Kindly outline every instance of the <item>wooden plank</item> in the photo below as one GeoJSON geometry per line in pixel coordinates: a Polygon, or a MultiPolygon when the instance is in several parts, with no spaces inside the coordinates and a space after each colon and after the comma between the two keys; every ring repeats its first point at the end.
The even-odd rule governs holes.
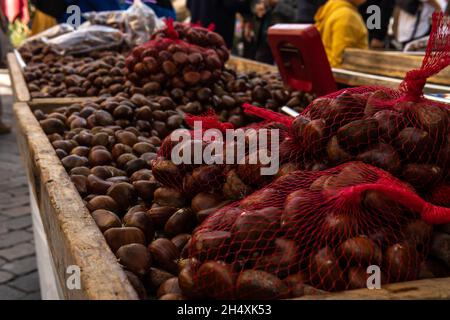
{"type": "MultiPolygon", "coordinates": [[[[423,56],[412,55],[399,52],[380,51],[356,49],[345,49],[343,57],[343,63],[341,68],[349,70],[373,74],[381,75],[394,78],[403,79],[408,71],[419,68],[422,64],[423,56]]],[[[438,84],[450,86],[450,68],[447,67],[438,74],[428,79],[428,83],[433,84],[438,84]]]]}
{"type": "Polygon", "coordinates": [[[44,98],[34,99],[27,104],[32,110],[39,109],[46,113],[50,113],[59,107],[75,104],[79,104],[91,101],[95,101],[100,98],[94,97],[85,98],[44,98]]]}
{"type": "MultiPolygon", "coordinates": [[[[348,70],[337,68],[333,68],[333,72],[335,79],[338,84],[349,86],[382,86],[391,88],[395,89],[399,86],[403,79],[392,78],[378,75],[364,73],[348,70]]],[[[450,93],[450,86],[447,86],[435,84],[426,84],[424,90],[425,93],[450,93]]]]}
{"type": "Polygon", "coordinates": [[[63,286],[64,295],[65,299],[137,299],[137,295],[107,244],[102,234],[99,230],[61,163],[48,139],[26,103],[16,103],[13,108],[18,134],[18,141],[19,147],[33,191],[37,200],[49,245],[55,264],[60,283],[65,285],[67,267],[75,265],[81,268],[81,290],[70,290],[63,286]]]}
{"type": "MultiPolygon", "coordinates": [[[[383,86],[396,89],[402,81],[401,79],[354,71],[341,68],[333,68],[332,71],[335,79],[338,84],[346,86],[383,86]]],[[[273,72],[278,72],[278,67],[250,60],[232,56],[227,65],[239,72],[248,72],[255,71],[260,73],[273,72]]],[[[429,83],[425,87],[425,93],[450,93],[450,86],[446,86],[429,83]]]]}
{"type": "Polygon", "coordinates": [[[23,72],[18,62],[14,53],[7,53],[7,60],[8,68],[11,80],[15,101],[20,102],[27,102],[31,100],[31,96],[28,89],[24,76],[23,77],[23,72]]]}
{"type": "Polygon", "coordinates": [[[415,281],[398,283],[387,285],[378,290],[360,289],[340,292],[332,294],[309,296],[296,299],[297,300],[355,300],[359,299],[370,300],[383,300],[430,299],[450,299],[450,278],[437,278],[435,279],[427,279],[415,281]]]}
{"type": "Polygon", "coordinates": [[[231,56],[227,63],[227,66],[239,72],[250,72],[265,73],[269,72],[278,73],[278,67],[271,65],[235,56],[231,56]]]}

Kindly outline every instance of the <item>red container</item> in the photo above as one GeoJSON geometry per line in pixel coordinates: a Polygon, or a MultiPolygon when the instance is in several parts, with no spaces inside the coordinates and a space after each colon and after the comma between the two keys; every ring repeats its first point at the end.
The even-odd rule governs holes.
{"type": "Polygon", "coordinates": [[[314,92],[318,96],[322,96],[338,90],[318,30],[312,24],[278,24],[269,28],[268,35],[269,43],[275,60],[278,66],[281,75],[286,85],[295,90],[300,90],[310,92],[314,92]]]}

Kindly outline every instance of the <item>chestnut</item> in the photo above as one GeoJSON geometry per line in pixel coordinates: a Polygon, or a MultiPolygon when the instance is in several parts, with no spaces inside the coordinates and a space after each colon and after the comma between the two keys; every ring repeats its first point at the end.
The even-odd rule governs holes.
{"type": "Polygon", "coordinates": [[[61,160],[61,162],[68,172],[69,171],[74,168],[77,167],[85,166],[88,162],[88,160],[87,158],[76,155],[69,155],[65,157],[61,160]]]}
{"type": "Polygon", "coordinates": [[[284,279],[283,281],[288,288],[290,297],[295,298],[303,296],[305,293],[305,282],[307,278],[303,273],[298,273],[289,276],[284,279]]]}
{"type": "Polygon", "coordinates": [[[129,271],[125,270],[125,273],[130,283],[135,290],[140,300],[141,299],[142,300],[147,299],[147,293],[145,288],[143,284],[139,278],[133,273],[129,271]]]}
{"type": "Polygon", "coordinates": [[[154,264],[165,270],[173,274],[178,274],[178,268],[176,260],[180,257],[180,253],[174,244],[170,240],[163,238],[159,238],[150,243],[148,249],[152,256],[154,264]]]}
{"type": "Polygon", "coordinates": [[[234,169],[228,172],[226,176],[226,181],[223,187],[223,193],[227,199],[237,200],[241,199],[247,195],[251,193],[252,189],[243,182],[239,177],[234,169]]]}
{"type": "Polygon", "coordinates": [[[114,184],[112,182],[103,180],[103,179],[97,177],[96,175],[91,174],[87,176],[86,182],[88,191],[92,194],[97,194],[99,195],[106,194],[107,190],[114,184]]]}
{"type": "Polygon", "coordinates": [[[178,208],[183,207],[186,201],[186,199],[184,195],[179,191],[175,189],[166,187],[161,187],[157,189],[156,188],[154,195],[154,201],[160,205],[163,206],[174,207],[178,208]]]}
{"type": "Polygon", "coordinates": [[[422,190],[427,190],[431,189],[435,186],[441,181],[443,173],[441,168],[435,165],[429,164],[423,164],[411,163],[404,166],[401,174],[403,179],[417,189],[422,190]]]}
{"type": "Polygon", "coordinates": [[[396,150],[391,146],[387,144],[381,143],[380,144],[369,150],[359,154],[356,158],[356,160],[378,167],[393,174],[397,174],[400,169],[401,165],[401,161],[399,156],[396,150]]]}
{"type": "Polygon", "coordinates": [[[379,134],[378,126],[378,122],[374,119],[365,119],[361,120],[358,120],[351,122],[340,128],[337,132],[337,138],[339,145],[351,153],[362,149],[377,141],[379,134]]]}
{"type": "Polygon", "coordinates": [[[120,182],[114,184],[108,189],[106,194],[115,200],[119,210],[124,213],[132,204],[136,202],[137,198],[136,193],[134,188],[131,184],[124,182],[120,182]]]}
{"type": "Polygon", "coordinates": [[[144,245],[136,243],[126,245],[122,246],[117,250],[116,255],[118,259],[119,263],[135,274],[143,276],[147,273],[151,265],[151,257],[147,249],[144,245]]]}
{"type": "Polygon", "coordinates": [[[337,291],[345,289],[346,285],[345,277],[344,272],[339,265],[338,260],[333,251],[328,247],[324,247],[317,252],[311,259],[310,268],[309,270],[311,283],[316,287],[328,291],[337,291]]]}
{"type": "Polygon", "coordinates": [[[115,213],[119,213],[119,209],[117,203],[111,197],[107,196],[96,196],[90,200],[87,205],[87,208],[92,212],[99,209],[103,209],[111,211],[115,213]]]}
{"type": "Polygon", "coordinates": [[[135,227],[140,229],[144,234],[146,238],[147,242],[151,242],[153,239],[155,235],[155,231],[152,220],[151,219],[145,212],[135,212],[133,213],[127,213],[127,216],[125,220],[124,218],[125,226],[128,227],[135,227]]]}
{"type": "Polygon", "coordinates": [[[167,300],[171,301],[180,300],[186,300],[186,298],[180,294],[176,294],[171,293],[167,294],[166,294],[160,297],[159,296],[159,300],[167,300]]]}
{"type": "Polygon", "coordinates": [[[111,163],[112,161],[112,156],[110,152],[106,150],[96,149],[98,150],[92,150],[89,154],[89,161],[91,165],[96,166],[107,165],[111,163]]]}
{"type": "Polygon", "coordinates": [[[266,300],[281,299],[289,297],[289,288],[284,282],[277,277],[267,272],[254,270],[248,270],[241,273],[238,277],[236,283],[236,295],[238,299],[247,300],[266,300]]]}
{"type": "Polygon", "coordinates": [[[257,259],[253,268],[257,270],[265,271],[278,276],[278,277],[283,278],[298,271],[300,258],[299,254],[300,250],[295,241],[281,238],[278,238],[274,241],[273,246],[268,247],[263,251],[262,256],[257,259]],[[268,253],[264,253],[267,249],[268,253]]]}
{"type": "Polygon", "coordinates": [[[145,236],[140,229],[132,227],[125,227],[123,228],[111,228],[105,231],[104,235],[107,242],[113,252],[116,253],[119,248],[125,245],[135,243],[145,245],[146,243],[145,236]]]}
{"type": "Polygon", "coordinates": [[[367,274],[366,269],[361,267],[351,267],[350,269],[349,267],[347,278],[348,276],[348,283],[349,289],[354,289],[367,288],[367,280],[369,276],[369,274],[367,274]]]}
{"type": "Polygon", "coordinates": [[[180,252],[181,252],[183,248],[184,248],[191,238],[191,235],[189,234],[178,234],[178,235],[172,238],[171,240],[180,252]]]}
{"type": "Polygon", "coordinates": [[[196,217],[193,211],[189,208],[182,208],[174,213],[168,220],[165,225],[164,230],[166,234],[170,237],[172,237],[180,234],[185,233],[191,232],[194,228],[196,224],[196,217]]]}
{"type": "Polygon", "coordinates": [[[343,258],[350,263],[353,263],[360,266],[377,265],[381,265],[382,258],[382,254],[381,250],[375,242],[368,238],[360,236],[348,239],[341,244],[338,249],[339,255],[343,258]]]}
{"type": "Polygon", "coordinates": [[[157,268],[151,267],[148,271],[148,272],[144,277],[144,281],[146,285],[150,290],[151,292],[156,293],[157,289],[165,282],[170,279],[175,277],[176,276],[172,274],[163,270],[157,268]]]}
{"type": "Polygon", "coordinates": [[[178,279],[179,278],[175,277],[167,280],[163,283],[161,285],[158,289],[156,294],[157,298],[160,298],[165,295],[170,294],[176,294],[181,295],[182,293],[178,281],[178,279]]]}
{"type": "Polygon", "coordinates": [[[232,230],[233,241],[240,243],[242,247],[247,248],[263,247],[272,241],[275,235],[280,229],[280,219],[282,211],[279,209],[270,207],[268,208],[262,209],[255,211],[247,211],[238,216],[232,230]]]}
{"type": "Polygon", "coordinates": [[[152,220],[153,223],[156,228],[160,229],[164,228],[165,225],[169,219],[174,213],[178,211],[178,209],[173,207],[161,206],[159,207],[151,208],[147,213],[148,217],[152,220]]]}
{"type": "Polygon", "coordinates": [[[197,194],[192,200],[191,205],[192,210],[196,213],[200,211],[216,207],[224,200],[219,195],[202,192],[202,193],[197,194]]]}
{"type": "Polygon", "coordinates": [[[200,294],[206,297],[218,300],[229,300],[235,298],[235,276],[232,271],[231,267],[223,262],[217,261],[209,261],[202,264],[198,270],[196,279],[197,281],[200,294]]]}
{"type": "Polygon", "coordinates": [[[113,228],[119,228],[123,225],[122,224],[118,216],[112,212],[107,210],[101,209],[94,211],[91,214],[97,225],[102,233],[103,233],[107,230],[113,228]]]}
{"type": "Polygon", "coordinates": [[[136,193],[141,199],[147,203],[152,203],[154,194],[155,190],[159,187],[159,185],[156,181],[140,180],[138,181],[134,181],[133,184],[134,189],[136,193]]]}
{"type": "Polygon", "coordinates": [[[419,255],[416,249],[413,245],[406,243],[396,243],[388,248],[385,253],[383,262],[384,264],[383,269],[386,273],[388,277],[388,282],[398,282],[412,280],[417,279],[419,271],[420,261],[419,255]]]}

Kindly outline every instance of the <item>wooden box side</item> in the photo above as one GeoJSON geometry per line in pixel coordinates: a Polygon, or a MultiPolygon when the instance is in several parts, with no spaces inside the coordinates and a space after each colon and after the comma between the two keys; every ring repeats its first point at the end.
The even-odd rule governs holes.
{"type": "Polygon", "coordinates": [[[60,283],[63,284],[63,291],[65,299],[88,299],[99,300],[122,299],[132,300],[137,299],[137,295],[94,221],[61,163],[48,139],[28,105],[24,103],[16,103],[13,108],[16,124],[19,148],[33,189],[35,193],[44,227],[52,255],[54,259],[60,283]],[[78,266],[81,271],[81,290],[70,290],[65,286],[68,266],[78,266]]]}
{"type": "MultiPolygon", "coordinates": [[[[422,64],[423,56],[413,55],[400,52],[390,52],[349,48],[344,51],[342,68],[349,70],[363,72],[371,74],[375,74],[394,78],[403,79],[408,71],[419,68],[422,64]]],[[[430,84],[437,84],[446,86],[450,86],[450,68],[446,68],[436,75],[430,78],[427,82],[430,84]]]]}
{"type": "Polygon", "coordinates": [[[27,102],[31,100],[31,96],[26,82],[24,77],[22,68],[20,66],[14,53],[7,53],[7,63],[13,91],[15,101],[20,102],[27,102]]]}
{"type": "Polygon", "coordinates": [[[345,291],[331,294],[308,296],[302,297],[295,300],[418,300],[418,299],[422,300],[426,299],[431,300],[446,300],[450,299],[450,278],[435,278],[431,279],[427,279],[407,282],[396,283],[382,286],[381,289],[362,289],[345,291]]]}

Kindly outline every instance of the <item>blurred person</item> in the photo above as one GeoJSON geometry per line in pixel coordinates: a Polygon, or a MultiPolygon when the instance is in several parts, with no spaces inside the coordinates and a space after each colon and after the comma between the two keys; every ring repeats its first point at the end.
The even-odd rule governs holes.
{"type": "MultiPolygon", "coordinates": [[[[6,64],[6,56],[7,52],[11,51],[12,47],[10,41],[8,37],[8,21],[4,15],[3,16],[3,11],[0,6],[0,67],[3,68],[6,64]]],[[[2,100],[0,96],[0,134],[5,134],[10,132],[10,127],[3,123],[2,118],[2,100]]]]}
{"type": "Polygon", "coordinates": [[[15,20],[19,18],[25,25],[30,21],[30,16],[28,8],[28,0],[0,0],[0,5],[3,12],[4,17],[6,17],[9,23],[13,24],[15,20]]]}
{"type": "Polygon", "coordinates": [[[180,21],[184,21],[190,17],[190,15],[189,11],[187,7],[187,1],[185,0],[174,0],[172,4],[176,12],[177,20],[180,21]]]}
{"type": "Polygon", "coordinates": [[[369,44],[370,48],[375,49],[382,49],[388,47],[388,30],[390,22],[394,9],[395,5],[395,1],[391,0],[367,0],[367,2],[359,7],[359,11],[362,16],[364,21],[367,21],[373,13],[372,12],[368,13],[367,10],[370,6],[375,5],[380,8],[381,16],[381,29],[376,29],[368,30],[369,36],[369,44]]]}
{"type": "Polygon", "coordinates": [[[298,23],[306,24],[310,24],[314,23],[314,17],[317,11],[320,7],[321,6],[326,3],[327,0],[298,0],[297,3],[297,14],[296,19],[298,23]]]}
{"type": "Polygon", "coordinates": [[[56,19],[53,17],[37,9],[36,9],[34,13],[33,22],[32,20],[31,36],[35,35],[44,31],[56,25],[57,23],[56,19]]]}
{"type": "Polygon", "coordinates": [[[358,11],[358,7],[366,2],[366,0],[329,0],[324,6],[320,7],[315,17],[316,24],[315,25],[320,33],[331,67],[338,67],[342,62],[342,56],[345,48],[353,48],[368,49],[368,31],[364,22],[358,11]]]}
{"type": "Polygon", "coordinates": [[[251,49],[248,50],[251,59],[270,64],[274,64],[274,61],[270,46],[267,39],[268,37],[268,29],[273,25],[280,23],[294,23],[296,19],[297,0],[257,0],[252,2],[252,6],[253,18],[251,23],[245,25],[244,32],[246,40],[251,42],[251,49]]]}
{"type": "Polygon", "coordinates": [[[394,23],[393,27],[395,44],[398,49],[402,49],[407,43],[419,38],[421,38],[429,34],[431,30],[431,19],[434,12],[439,12],[443,10],[441,6],[445,5],[446,1],[432,0],[396,0],[396,8],[394,14],[394,23]]]}
{"type": "Polygon", "coordinates": [[[215,31],[223,37],[229,49],[233,47],[234,34],[236,22],[236,13],[248,14],[250,11],[250,1],[246,0],[187,0],[187,6],[191,13],[191,23],[199,23],[203,26],[206,27],[213,23],[215,26],[215,31]]]}

